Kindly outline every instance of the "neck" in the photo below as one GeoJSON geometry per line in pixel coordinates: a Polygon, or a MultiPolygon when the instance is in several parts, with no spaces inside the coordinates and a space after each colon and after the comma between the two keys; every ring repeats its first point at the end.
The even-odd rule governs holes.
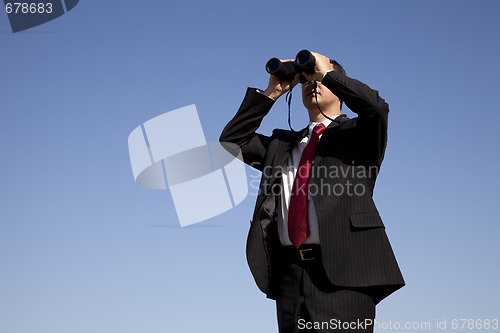
{"type": "MultiPolygon", "coordinates": [[[[327,119],[320,111],[317,105],[313,105],[308,111],[309,111],[309,118],[311,122],[319,123],[327,119]]],[[[332,107],[325,109],[321,108],[321,110],[324,114],[330,118],[332,118],[336,116],[341,114],[340,107],[332,107]]]]}

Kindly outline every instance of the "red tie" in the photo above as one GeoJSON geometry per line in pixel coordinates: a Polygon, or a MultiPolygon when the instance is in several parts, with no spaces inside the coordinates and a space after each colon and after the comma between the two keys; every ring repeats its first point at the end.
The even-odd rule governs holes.
{"type": "Polygon", "coordinates": [[[310,234],[309,226],[308,205],[308,188],[309,176],[312,162],[314,158],[317,146],[319,141],[319,137],[325,129],[324,124],[319,124],[314,127],[310,138],[301,156],[300,162],[297,170],[292,189],[289,208],[288,219],[288,227],[289,237],[293,245],[298,248],[307,238],[310,234]]]}

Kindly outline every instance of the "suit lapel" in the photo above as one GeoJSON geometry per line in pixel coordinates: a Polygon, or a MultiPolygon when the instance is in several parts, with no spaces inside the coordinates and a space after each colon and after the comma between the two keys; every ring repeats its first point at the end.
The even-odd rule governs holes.
{"type": "Polygon", "coordinates": [[[276,165],[283,166],[284,166],[296,145],[308,134],[308,126],[297,132],[291,132],[291,136],[290,140],[281,142],[282,147],[277,155],[278,159],[276,165]]]}
{"type": "MultiPolygon", "coordinates": [[[[320,140],[316,151],[319,152],[326,148],[324,147],[329,144],[329,140],[328,138],[332,133],[340,124],[349,119],[346,115],[342,114],[341,114],[332,121],[325,130],[320,140]]],[[[316,153],[313,164],[317,165],[321,162],[323,154],[320,154],[316,153]]]]}
{"type": "MultiPolygon", "coordinates": [[[[305,128],[297,132],[290,132],[289,135],[284,135],[279,138],[277,147],[271,162],[272,171],[263,172],[263,177],[267,175],[261,189],[262,193],[269,193],[276,182],[281,181],[281,173],[283,170],[293,149],[302,138],[307,135],[308,127],[305,128]],[[277,172],[278,169],[281,172],[277,172]]],[[[267,195],[262,194],[258,197],[256,207],[260,207],[264,202],[267,196],[267,195]]],[[[266,168],[270,166],[265,166],[266,168]]]]}

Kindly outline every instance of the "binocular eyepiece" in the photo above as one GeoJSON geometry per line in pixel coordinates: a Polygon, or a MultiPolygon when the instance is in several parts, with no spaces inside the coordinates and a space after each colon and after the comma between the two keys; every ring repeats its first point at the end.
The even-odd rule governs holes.
{"type": "MultiPolygon", "coordinates": [[[[292,81],[296,74],[304,72],[307,73],[314,73],[315,59],[313,55],[307,50],[301,50],[296,56],[295,61],[291,62],[283,62],[277,58],[273,58],[268,61],[266,65],[266,71],[270,74],[275,75],[282,80],[288,81],[292,81]]],[[[302,83],[306,82],[305,76],[300,75],[300,82],[302,83]]]]}

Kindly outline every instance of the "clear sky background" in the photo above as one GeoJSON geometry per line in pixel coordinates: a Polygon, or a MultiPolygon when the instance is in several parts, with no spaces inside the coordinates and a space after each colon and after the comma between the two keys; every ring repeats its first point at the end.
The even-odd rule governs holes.
{"type": "MultiPolygon", "coordinates": [[[[144,190],[133,183],[126,138],[135,127],[157,115],[195,103],[208,141],[214,141],[240,105],[247,86],[266,88],[268,77],[263,67],[270,57],[293,58],[301,48],[315,51],[340,61],[349,75],[377,89],[390,106],[389,143],[374,197],[408,286],[381,302],[376,310],[378,321],[425,321],[448,320],[448,333],[454,318],[488,319],[500,318],[499,216],[500,114],[498,105],[500,69],[500,1],[294,1],[280,2],[246,1],[108,1],[82,0],[71,12],[47,24],[13,35],[6,14],[0,14],[1,68],[0,85],[0,177],[0,333],[60,333],[277,332],[275,305],[257,289],[246,263],[244,246],[256,195],[250,195],[236,208],[193,227],[180,228],[169,191],[144,190]]],[[[261,132],[269,134],[274,127],[287,128],[285,99],[278,101],[262,125],[261,132]]],[[[297,89],[292,105],[293,126],[301,129],[308,121],[297,89]]],[[[249,179],[259,174],[247,168],[249,179]]]]}

